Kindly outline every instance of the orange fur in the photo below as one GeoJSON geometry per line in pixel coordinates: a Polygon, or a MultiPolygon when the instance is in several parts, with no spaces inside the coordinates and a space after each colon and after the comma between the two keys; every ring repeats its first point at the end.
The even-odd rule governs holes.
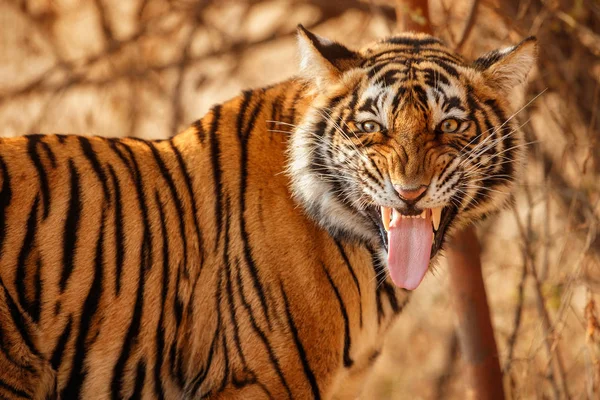
{"type": "MultiPolygon", "coordinates": [[[[124,398],[139,395],[145,398],[328,398],[360,394],[363,379],[381,348],[385,331],[408,300],[408,293],[376,275],[382,250],[377,241],[332,235],[299,206],[292,193],[288,160],[294,127],[305,121],[307,110],[322,98],[309,79],[293,79],[265,89],[252,90],[212,109],[207,115],[171,140],[150,142],[142,140],[50,135],[0,139],[0,396],[14,398],[75,398],[124,398]]],[[[419,176],[423,158],[415,158],[408,164],[388,161],[397,179],[430,179],[435,170],[428,168],[419,176]]],[[[355,71],[327,78],[325,93],[342,93],[364,76],[355,71]]],[[[418,112],[404,118],[409,131],[423,130],[427,125],[418,112]]],[[[415,155],[431,143],[431,139],[410,143],[415,155]]],[[[356,68],[357,64],[344,59],[343,68],[356,68]]],[[[335,75],[335,67],[326,72],[335,75]]]]}

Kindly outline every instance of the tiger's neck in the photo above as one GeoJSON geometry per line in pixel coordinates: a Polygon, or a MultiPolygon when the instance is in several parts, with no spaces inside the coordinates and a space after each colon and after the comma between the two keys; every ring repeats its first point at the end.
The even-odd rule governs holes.
{"type": "Polygon", "coordinates": [[[267,189],[286,188],[280,195],[292,200],[333,237],[350,237],[377,247],[380,243],[380,237],[369,215],[363,214],[343,203],[336,194],[337,190],[330,181],[324,179],[314,165],[320,161],[314,159],[323,153],[315,150],[319,141],[316,136],[321,134],[314,121],[318,119],[318,109],[313,107],[318,94],[315,88],[302,79],[292,79],[269,87],[245,91],[240,95],[220,105],[216,105],[200,120],[173,140],[183,142],[189,162],[197,172],[197,190],[214,194],[218,201],[214,205],[204,206],[208,218],[215,218],[216,234],[212,241],[217,244],[226,227],[222,212],[227,202],[242,196],[244,207],[249,193],[243,193],[248,187],[248,175],[260,170],[263,176],[267,176],[271,186],[267,189]],[[227,181],[238,182],[239,187],[228,187],[227,181]]]}
{"type": "MultiPolygon", "coordinates": [[[[207,377],[197,360],[225,359],[222,344],[225,336],[247,335],[246,340],[256,340],[255,331],[233,331],[231,321],[242,315],[250,315],[256,330],[274,331],[278,320],[286,311],[272,297],[285,290],[288,294],[313,292],[317,283],[324,286],[316,291],[331,294],[327,279],[316,280],[303,278],[323,270],[322,263],[335,266],[340,260],[340,246],[346,246],[344,250],[357,266],[357,274],[368,286],[375,281],[371,275],[376,268],[372,263],[379,258],[379,249],[332,240],[331,234],[314,217],[299,207],[298,198],[292,195],[292,177],[304,171],[290,169],[290,157],[313,98],[308,87],[300,81],[291,80],[268,88],[249,91],[221,105],[217,105],[203,118],[172,140],[179,149],[188,169],[195,199],[197,219],[202,227],[195,268],[191,268],[190,279],[179,282],[178,299],[180,303],[181,326],[174,335],[183,357],[180,361],[187,376],[195,376],[214,381],[221,381],[221,371],[212,371],[213,377],[207,377]],[[218,311],[207,314],[207,309],[218,311]]],[[[369,291],[365,290],[367,304],[376,304],[369,291]]],[[[384,311],[371,315],[374,321],[384,311]]],[[[256,342],[254,348],[261,348],[263,342],[256,342]]],[[[244,360],[234,368],[244,368],[244,360]]],[[[229,359],[231,369],[236,361],[229,359]]]]}

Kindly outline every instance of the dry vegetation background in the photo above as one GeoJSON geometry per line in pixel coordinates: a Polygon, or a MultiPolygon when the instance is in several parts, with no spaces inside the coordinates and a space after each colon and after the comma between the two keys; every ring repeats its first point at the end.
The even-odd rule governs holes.
{"type": "MultiPolygon", "coordinates": [[[[430,0],[431,18],[436,34],[471,58],[491,49],[516,42],[528,35],[537,35],[540,41],[540,67],[532,74],[525,101],[536,99],[517,116],[530,142],[529,166],[517,193],[517,205],[478,226],[484,248],[483,265],[507,396],[513,399],[600,399],[600,324],[600,240],[598,234],[600,211],[600,6],[599,0],[554,1],[550,0],[430,0]]],[[[296,72],[295,27],[299,22],[325,36],[356,46],[393,32],[397,19],[394,1],[268,0],[0,0],[0,137],[37,132],[85,133],[110,136],[168,137],[200,116],[213,104],[236,95],[242,88],[261,86],[287,78],[296,72]]],[[[443,264],[435,275],[429,276],[389,337],[385,353],[368,388],[368,399],[401,399],[468,398],[467,380],[454,329],[453,311],[447,293],[447,277],[443,264]]]]}

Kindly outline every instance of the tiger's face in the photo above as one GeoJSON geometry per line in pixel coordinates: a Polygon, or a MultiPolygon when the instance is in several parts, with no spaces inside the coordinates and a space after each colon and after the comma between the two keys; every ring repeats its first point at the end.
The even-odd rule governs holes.
{"type": "Polygon", "coordinates": [[[333,235],[382,242],[387,250],[388,270],[395,284],[406,289],[416,288],[451,232],[497,210],[509,199],[512,187],[520,171],[524,148],[523,137],[514,121],[511,100],[514,88],[524,81],[537,56],[535,39],[527,39],[516,46],[490,53],[470,64],[437,39],[426,35],[410,34],[388,38],[357,52],[300,28],[299,37],[303,72],[316,95],[301,124],[296,127],[290,149],[290,170],[294,195],[312,217],[333,235]]]}

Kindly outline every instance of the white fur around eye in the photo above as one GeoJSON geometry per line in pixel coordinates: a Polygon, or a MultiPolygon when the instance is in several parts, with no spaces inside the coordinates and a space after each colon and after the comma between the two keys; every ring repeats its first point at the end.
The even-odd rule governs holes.
{"type": "Polygon", "coordinates": [[[361,111],[356,114],[355,119],[358,122],[362,122],[373,121],[377,123],[381,126],[384,127],[386,126],[385,121],[377,115],[373,114],[373,113],[361,111]]]}
{"type": "MultiPolygon", "coordinates": [[[[432,129],[437,127],[443,121],[447,119],[465,120],[469,118],[468,114],[464,111],[457,109],[452,109],[447,112],[443,111],[443,96],[439,96],[436,100],[435,89],[430,87],[426,90],[428,105],[431,112],[431,119],[432,129]]],[[[451,85],[440,84],[440,89],[443,90],[447,97],[456,97],[463,99],[464,97],[459,88],[451,85]]]]}
{"type": "Polygon", "coordinates": [[[394,96],[393,90],[389,87],[378,84],[375,84],[370,86],[366,89],[361,97],[359,104],[364,104],[368,99],[372,99],[376,114],[365,111],[361,111],[357,113],[356,119],[360,121],[373,120],[377,122],[385,128],[389,117],[389,113],[392,107],[392,103],[394,96]]]}

